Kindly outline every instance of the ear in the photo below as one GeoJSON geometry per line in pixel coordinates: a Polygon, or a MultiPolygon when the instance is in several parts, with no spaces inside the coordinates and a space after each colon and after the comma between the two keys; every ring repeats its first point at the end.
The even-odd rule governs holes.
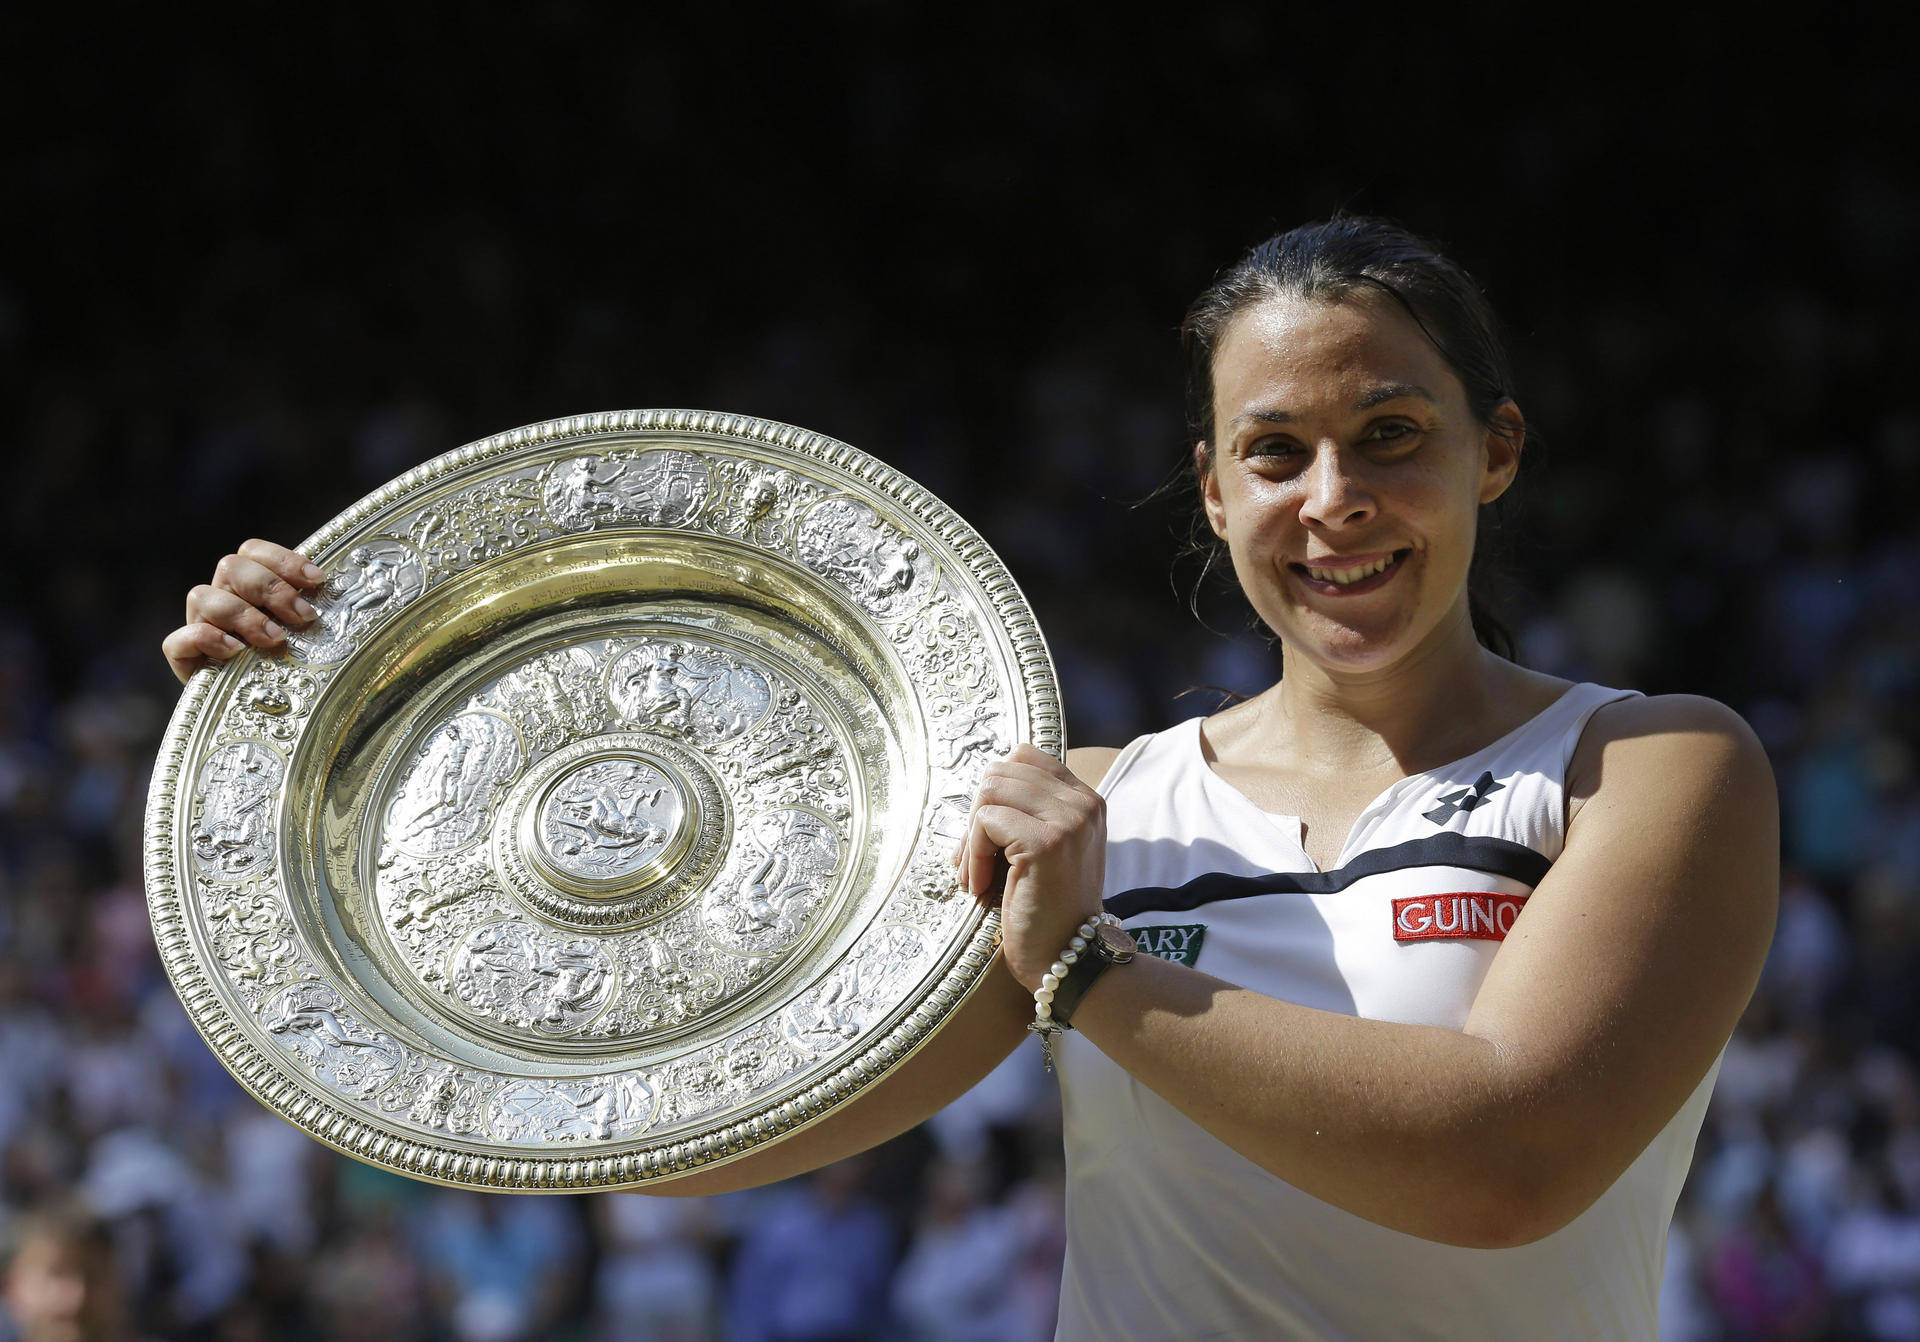
{"type": "Polygon", "coordinates": [[[1198,476],[1202,501],[1210,526],[1217,537],[1223,541],[1227,539],[1225,508],[1221,499],[1218,476],[1213,467],[1211,450],[1204,440],[1194,445],[1195,468],[1198,476]]]}
{"type": "Polygon", "coordinates": [[[1478,500],[1483,504],[1492,502],[1506,492],[1517,474],[1526,432],[1525,421],[1516,403],[1507,398],[1494,408],[1485,438],[1485,463],[1478,500]]]}

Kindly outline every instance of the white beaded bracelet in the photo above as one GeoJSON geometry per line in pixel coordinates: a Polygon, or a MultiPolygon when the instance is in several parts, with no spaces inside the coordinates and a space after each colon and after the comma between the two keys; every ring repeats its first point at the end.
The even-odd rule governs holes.
{"type": "Polygon", "coordinates": [[[1098,927],[1104,923],[1121,926],[1120,920],[1112,914],[1102,911],[1084,921],[1041,981],[1041,985],[1034,993],[1034,1019],[1027,1028],[1041,1037],[1044,1066],[1050,1073],[1054,1068],[1054,1039],[1068,1028],[1052,1019],[1052,1006],[1056,991],[1087,948],[1098,927]]]}

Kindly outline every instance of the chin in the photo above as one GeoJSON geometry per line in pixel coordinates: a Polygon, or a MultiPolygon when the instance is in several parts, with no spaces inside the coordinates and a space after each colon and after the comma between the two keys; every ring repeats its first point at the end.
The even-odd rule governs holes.
{"type": "Polygon", "coordinates": [[[1418,641],[1406,627],[1397,624],[1385,629],[1361,629],[1309,615],[1305,621],[1294,621],[1282,638],[1294,654],[1303,656],[1330,672],[1357,674],[1381,670],[1391,666],[1412,652],[1418,641]]]}

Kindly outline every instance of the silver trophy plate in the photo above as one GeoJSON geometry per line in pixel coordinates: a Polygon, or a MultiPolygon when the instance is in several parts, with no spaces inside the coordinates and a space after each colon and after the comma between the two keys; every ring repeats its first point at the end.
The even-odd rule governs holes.
{"type": "Polygon", "coordinates": [[[636,1186],[737,1157],[817,1120],[884,1075],[932,1034],[981,979],[996,945],[998,918],[957,892],[951,863],[984,765],[1020,741],[1063,749],[1057,690],[1045,643],[1018,588],[976,532],[925,490],[857,449],[803,430],[735,415],[638,410],[549,421],[460,448],[406,473],[330,521],[301,548],[327,571],[317,622],[271,658],[249,652],[193,676],[172,718],[153,777],[146,828],[148,901],[163,962],[194,1023],[224,1064],[260,1101],[325,1143],[401,1174],[472,1188],[555,1191],[636,1186]]]}

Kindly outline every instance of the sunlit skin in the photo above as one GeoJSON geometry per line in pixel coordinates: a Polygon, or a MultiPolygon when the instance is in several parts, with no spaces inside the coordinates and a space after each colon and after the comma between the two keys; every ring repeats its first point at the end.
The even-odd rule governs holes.
{"type": "MultiPolygon", "coordinates": [[[[1489,654],[1477,643],[1468,614],[1467,583],[1480,507],[1505,493],[1518,469],[1525,422],[1511,400],[1494,408],[1492,425],[1475,417],[1460,380],[1404,309],[1383,293],[1365,289],[1332,301],[1277,297],[1250,308],[1229,326],[1215,352],[1214,440],[1195,448],[1207,518],[1230,551],[1240,585],[1267,628],[1280,638],[1285,674],[1267,692],[1209,721],[1206,734],[1220,772],[1270,808],[1311,818],[1314,808],[1289,799],[1284,775],[1330,772],[1363,785],[1372,770],[1406,773],[1442,762],[1536,713],[1566,686],[1489,654]],[[1317,591],[1297,566],[1351,567],[1349,558],[1403,553],[1383,585],[1371,592],[1338,595],[1317,591]]],[[[1342,836],[1320,834],[1308,846],[1336,846],[1342,836]]]]}
{"type": "MultiPolygon", "coordinates": [[[[1285,674],[1268,690],[1208,721],[1203,734],[1215,770],[1269,810],[1301,817],[1308,854],[1322,870],[1335,865],[1351,819],[1387,782],[1468,752],[1534,716],[1565,690],[1567,682],[1520,668],[1483,650],[1470,627],[1466,589],[1480,507],[1506,491],[1518,468],[1525,423],[1511,400],[1496,406],[1493,424],[1475,418],[1460,380],[1421,329],[1391,297],[1367,289],[1334,299],[1274,298],[1256,305],[1231,322],[1215,350],[1215,439],[1194,449],[1208,521],[1227,545],[1241,588],[1282,647],[1285,674]],[[1341,568],[1405,552],[1375,591],[1317,592],[1301,566],[1341,568]]],[[[1003,888],[1004,955],[1016,979],[1032,987],[1080,918],[1097,908],[1102,858],[1089,833],[1086,842],[1029,857],[1021,845],[970,843],[962,860],[969,889],[1003,888]],[[1029,902],[1022,887],[1057,889],[1062,882],[1076,891],[1071,903],[1029,902]]],[[[976,827],[1020,824],[1017,813],[1069,815],[1071,799],[1046,797],[1050,786],[1080,781],[1030,747],[1023,747],[984,781],[976,827]]],[[[1102,752],[1086,751],[1070,762],[1081,771],[1104,767],[1102,752]]]]}
{"type": "MultiPolygon", "coordinates": [[[[1478,507],[1506,491],[1520,459],[1512,440],[1475,420],[1459,380],[1399,305],[1370,290],[1334,302],[1278,297],[1254,307],[1232,323],[1218,347],[1214,367],[1216,441],[1198,446],[1208,521],[1230,548],[1237,578],[1260,617],[1303,662],[1286,670],[1348,686],[1379,681],[1409,657],[1431,657],[1438,646],[1472,643],[1464,593],[1478,507]],[[1371,555],[1410,549],[1401,571],[1378,593],[1333,597],[1310,592],[1291,564],[1332,565],[1344,556],[1371,555]]],[[[1520,425],[1518,410],[1508,401],[1501,410],[1512,431],[1520,425]]]]}

